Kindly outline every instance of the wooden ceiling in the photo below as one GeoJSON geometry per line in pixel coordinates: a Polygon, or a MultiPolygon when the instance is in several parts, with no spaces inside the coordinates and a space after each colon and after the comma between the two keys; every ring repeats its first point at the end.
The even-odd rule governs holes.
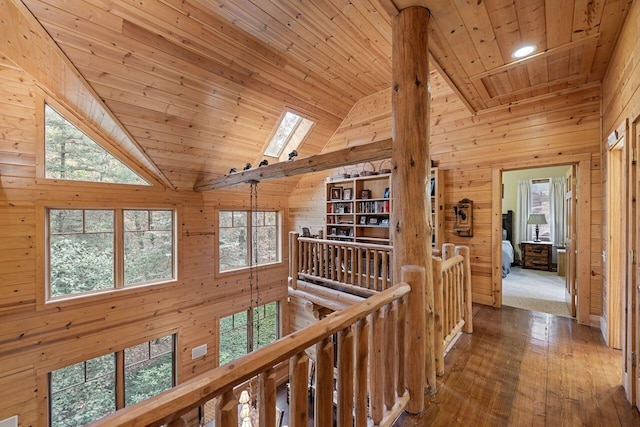
{"type": "Polygon", "coordinates": [[[119,122],[172,185],[179,189],[191,189],[197,181],[223,176],[231,167],[242,168],[246,162],[257,163],[284,109],[290,109],[317,122],[299,151],[302,157],[320,152],[357,101],[391,86],[391,21],[400,9],[416,4],[428,7],[432,12],[430,48],[434,66],[473,113],[597,83],[602,79],[626,13],[630,0],[332,0],[21,0],[62,51],[119,122]],[[537,46],[537,51],[531,58],[517,61],[510,56],[513,50],[526,42],[537,46]]]}

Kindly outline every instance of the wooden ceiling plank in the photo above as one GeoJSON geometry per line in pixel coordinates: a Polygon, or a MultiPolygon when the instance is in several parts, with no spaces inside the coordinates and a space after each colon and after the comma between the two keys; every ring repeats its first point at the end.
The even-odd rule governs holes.
{"type": "Polygon", "coordinates": [[[492,69],[498,66],[504,65],[506,61],[503,58],[500,50],[489,14],[485,2],[470,2],[466,0],[455,0],[455,4],[457,8],[476,49],[480,54],[480,58],[486,70],[492,69]]]}
{"type": "Polygon", "coordinates": [[[542,57],[547,57],[550,55],[554,55],[574,48],[578,46],[592,42],[599,38],[599,34],[593,34],[593,35],[577,40],[555,48],[549,49],[509,63],[495,69],[491,70],[468,77],[471,80],[479,79],[496,74],[525,63],[539,59],[542,57]]]}
{"type": "Polygon", "coordinates": [[[569,82],[576,81],[584,80],[586,77],[586,75],[574,75],[570,76],[567,76],[552,80],[551,81],[528,87],[518,90],[514,90],[505,94],[496,96],[496,98],[502,99],[530,91],[535,90],[542,88],[551,87],[555,85],[564,85],[569,82]]]}
{"type": "Polygon", "coordinates": [[[531,44],[535,46],[538,51],[542,51],[547,50],[546,38],[545,5],[544,0],[515,0],[515,5],[519,28],[520,28],[520,35],[522,44],[531,44]]]}
{"type": "Polygon", "coordinates": [[[439,34],[442,39],[447,40],[449,46],[455,46],[455,48],[448,51],[448,56],[455,56],[467,75],[472,75],[485,71],[479,53],[476,49],[472,39],[457,9],[444,2],[436,0],[430,0],[425,3],[427,3],[432,16],[429,27],[434,29],[439,34]]]}
{"type": "Polygon", "coordinates": [[[573,26],[567,23],[574,23],[574,8],[575,0],[545,0],[546,27],[547,39],[547,49],[552,49],[566,44],[572,41],[572,30],[573,26]]]}
{"type": "Polygon", "coordinates": [[[522,41],[521,32],[518,23],[518,18],[515,5],[513,0],[485,0],[487,10],[495,30],[496,37],[499,48],[502,54],[504,61],[503,65],[511,60],[513,51],[521,45],[522,41]]]}
{"type": "Polygon", "coordinates": [[[262,182],[268,180],[314,172],[375,160],[380,160],[391,157],[392,145],[392,139],[387,139],[369,144],[355,146],[323,154],[319,154],[302,159],[279,163],[232,174],[216,179],[196,184],[193,190],[198,191],[211,190],[254,181],[262,182]]]}
{"type": "Polygon", "coordinates": [[[594,57],[593,64],[589,81],[601,81],[609,64],[610,58],[625,18],[628,13],[630,5],[628,0],[605,0],[605,4],[599,28],[600,32],[600,36],[594,57]]]}
{"type": "Polygon", "coordinates": [[[605,1],[581,0],[575,0],[573,17],[572,40],[586,37],[598,31],[604,9],[605,1]]]}

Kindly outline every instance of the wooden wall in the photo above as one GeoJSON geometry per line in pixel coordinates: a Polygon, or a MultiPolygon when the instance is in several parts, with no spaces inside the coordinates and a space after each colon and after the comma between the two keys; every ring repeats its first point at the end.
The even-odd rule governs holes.
{"type": "MultiPolygon", "coordinates": [[[[47,372],[170,333],[177,333],[178,381],[182,382],[217,365],[218,339],[217,318],[248,308],[249,301],[248,272],[215,276],[216,251],[215,239],[217,208],[249,208],[248,189],[240,187],[235,192],[213,193],[176,192],[160,188],[147,188],[100,184],[63,183],[36,179],[36,151],[39,147],[36,116],[38,90],[29,75],[19,69],[0,65],[0,216],[3,220],[0,226],[0,420],[18,414],[20,426],[45,425],[47,372]],[[37,232],[43,228],[37,222],[48,203],[132,207],[175,206],[179,213],[179,281],[169,284],[131,289],[78,300],[72,303],[39,304],[36,297],[44,285],[38,278],[38,259],[43,255],[43,236],[37,232]],[[191,348],[207,343],[208,355],[191,361],[191,348]]],[[[260,271],[260,295],[263,303],[277,300],[286,302],[287,245],[283,244],[283,263],[260,271]]],[[[286,236],[288,212],[286,192],[281,193],[259,193],[259,208],[282,209],[286,236]]]]}
{"type": "MultiPolygon", "coordinates": [[[[604,77],[602,86],[603,98],[603,124],[601,141],[603,164],[603,189],[605,200],[607,196],[606,192],[607,164],[608,151],[606,145],[607,137],[627,121],[629,127],[626,137],[626,144],[632,147],[634,136],[638,132],[640,121],[640,4],[633,2],[612,56],[607,72],[604,77]]],[[[603,286],[603,306],[606,312],[609,306],[609,297],[606,276],[603,286]]],[[[608,253],[606,242],[607,231],[605,227],[602,235],[603,247],[608,253]]],[[[602,326],[604,337],[608,336],[607,323],[603,322],[602,326]]],[[[602,224],[606,226],[606,220],[602,224]]]]}
{"type": "MultiPolygon", "coordinates": [[[[589,289],[591,314],[597,316],[601,314],[602,275],[600,258],[601,244],[600,232],[602,215],[600,167],[600,87],[593,84],[578,92],[569,92],[527,103],[514,103],[511,108],[490,110],[474,116],[467,110],[436,72],[432,76],[431,157],[444,172],[445,186],[445,241],[470,246],[472,258],[473,298],[475,302],[499,306],[501,298],[492,279],[492,243],[501,236],[493,235],[491,226],[492,208],[492,170],[497,169],[511,169],[562,163],[563,159],[583,155],[591,158],[591,267],[589,289]],[[465,197],[474,200],[474,233],[472,238],[459,237],[453,233],[453,204],[465,197]]],[[[386,90],[357,102],[328,145],[326,151],[391,137],[391,90],[386,90]]],[[[290,199],[292,223],[299,224],[306,223],[322,228],[321,181],[329,174],[316,174],[301,181],[290,199]]]]}

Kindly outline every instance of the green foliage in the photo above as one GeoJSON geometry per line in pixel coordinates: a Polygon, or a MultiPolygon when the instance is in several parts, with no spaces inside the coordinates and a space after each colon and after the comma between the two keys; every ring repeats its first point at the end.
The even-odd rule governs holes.
{"type": "Polygon", "coordinates": [[[116,158],[101,147],[94,141],[76,127],[70,123],[50,106],[45,105],[45,166],[47,178],[97,182],[145,185],[150,185],[116,158]]]}
{"type": "Polygon", "coordinates": [[[248,326],[253,327],[253,340],[252,347],[254,351],[278,339],[278,325],[279,321],[278,312],[278,306],[277,302],[273,302],[254,309],[252,324],[249,324],[249,319],[247,311],[240,312],[220,319],[219,364],[223,365],[244,355],[249,351],[249,343],[248,326]]]}
{"type": "Polygon", "coordinates": [[[124,382],[124,398],[126,406],[142,401],[169,389],[175,385],[174,374],[175,355],[174,336],[170,335],[158,339],[140,344],[124,350],[125,369],[116,369],[116,354],[109,354],[54,371],[50,374],[51,426],[82,426],[98,419],[116,410],[116,377],[124,382]]]}

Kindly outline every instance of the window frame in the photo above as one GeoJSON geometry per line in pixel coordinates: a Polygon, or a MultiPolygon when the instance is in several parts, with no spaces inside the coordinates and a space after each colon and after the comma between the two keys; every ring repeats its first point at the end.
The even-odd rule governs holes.
{"type": "MultiPolygon", "coordinates": [[[[247,335],[246,350],[243,355],[243,356],[255,351],[254,346],[254,323],[255,319],[254,315],[254,311],[264,307],[270,304],[276,304],[276,341],[282,337],[282,321],[281,304],[279,300],[276,300],[261,304],[257,307],[253,307],[249,309],[238,311],[218,318],[218,366],[221,366],[221,361],[220,359],[222,346],[221,345],[221,328],[220,326],[223,319],[228,317],[235,316],[241,313],[246,313],[247,324],[246,325],[247,335]]],[[[226,364],[237,359],[233,359],[230,361],[224,363],[226,364]]]]}
{"type": "Polygon", "coordinates": [[[216,217],[216,251],[217,259],[215,263],[216,277],[246,271],[252,268],[262,268],[280,265],[283,263],[283,211],[272,209],[260,209],[254,212],[272,212],[276,214],[276,234],[278,238],[276,245],[276,259],[275,261],[258,264],[252,262],[254,255],[252,250],[254,229],[253,211],[249,209],[231,209],[218,209],[216,217]],[[247,260],[246,265],[244,266],[222,270],[220,265],[221,259],[220,252],[221,245],[220,238],[221,234],[220,217],[220,212],[242,212],[247,214],[247,234],[246,238],[247,260]]]}
{"type": "MultiPolygon", "coordinates": [[[[547,227],[549,230],[548,234],[543,234],[541,229],[539,234],[540,241],[547,242],[551,241],[550,229],[551,215],[551,211],[550,206],[551,200],[549,199],[549,212],[541,212],[538,210],[534,210],[533,197],[533,186],[539,184],[546,184],[548,193],[550,198],[550,194],[551,178],[536,178],[531,180],[532,187],[531,192],[531,203],[529,209],[529,215],[533,213],[544,213],[546,217],[547,221],[547,225],[541,225],[540,228],[547,227]]],[[[535,226],[531,226],[532,228],[532,235],[535,236],[535,226]]]]}
{"type": "Polygon", "coordinates": [[[36,213],[37,253],[41,255],[37,257],[38,263],[36,271],[37,282],[42,284],[36,296],[37,301],[36,309],[43,309],[52,304],[63,306],[67,305],[88,302],[98,298],[105,298],[122,295],[124,293],[136,293],[160,286],[172,286],[179,283],[181,275],[180,248],[181,243],[180,236],[182,209],[181,205],[155,204],[117,204],[101,205],[71,202],[65,205],[57,203],[38,202],[36,213]],[[115,211],[114,226],[114,287],[66,295],[51,297],[50,276],[50,247],[49,216],[50,210],[111,210],[115,211]],[[172,212],[172,244],[172,278],[143,282],[124,286],[124,235],[123,212],[129,210],[164,210],[172,212]]]}
{"type": "Polygon", "coordinates": [[[37,136],[38,146],[36,150],[36,183],[48,185],[54,184],[67,186],[71,183],[75,186],[86,188],[97,188],[102,189],[106,186],[115,186],[134,189],[148,190],[155,187],[165,188],[166,186],[158,177],[149,172],[134,160],[122,155],[121,148],[108,141],[92,124],[79,118],[76,114],[39,89],[36,95],[37,100],[36,117],[36,123],[41,124],[37,128],[37,136]],[[142,179],[148,183],[148,185],[83,181],[69,180],[63,180],[46,177],[46,167],[45,154],[46,148],[45,103],[51,107],[70,123],[86,135],[98,145],[125,165],[142,179]]]}
{"type": "Polygon", "coordinates": [[[146,344],[150,345],[152,341],[163,338],[168,336],[172,338],[172,370],[171,374],[172,384],[171,388],[175,387],[179,384],[178,377],[179,352],[178,351],[178,334],[176,330],[169,330],[155,337],[145,341],[130,344],[111,352],[99,354],[93,354],[89,357],[66,363],[43,372],[43,381],[47,384],[44,388],[46,395],[46,425],[50,427],[52,424],[52,407],[53,403],[52,392],[52,376],[53,372],[74,365],[81,363],[85,363],[85,368],[87,362],[94,359],[110,355],[114,357],[114,396],[115,400],[114,405],[116,411],[125,407],[126,385],[126,366],[124,354],[126,350],[141,344],[146,344]]]}

